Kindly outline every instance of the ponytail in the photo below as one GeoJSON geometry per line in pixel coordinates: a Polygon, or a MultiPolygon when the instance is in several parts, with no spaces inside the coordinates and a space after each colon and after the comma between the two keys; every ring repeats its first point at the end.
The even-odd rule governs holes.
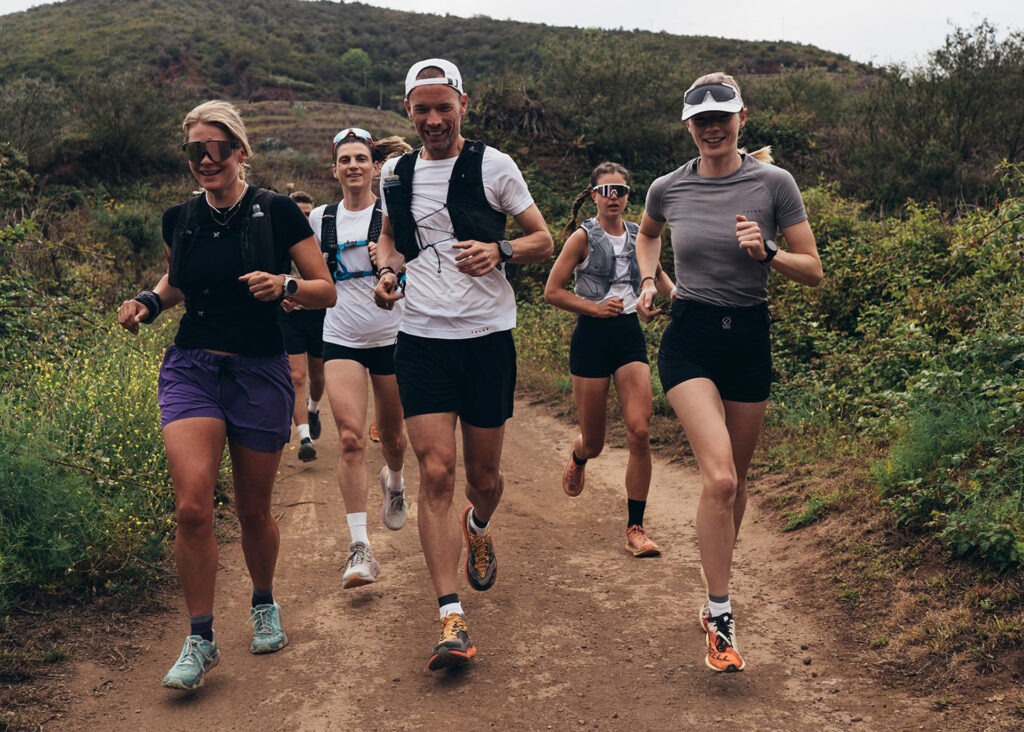
{"type": "Polygon", "coordinates": [[[583,190],[574,200],[571,212],[571,218],[561,233],[561,239],[566,240],[578,226],[577,222],[578,213],[586,201],[590,199],[591,190],[589,186],[583,190]]]}
{"type": "Polygon", "coordinates": [[[747,154],[757,162],[765,164],[772,164],[774,161],[772,154],[772,148],[770,145],[766,145],[751,153],[747,153],[746,148],[742,148],[738,151],[742,154],[747,154]]]}

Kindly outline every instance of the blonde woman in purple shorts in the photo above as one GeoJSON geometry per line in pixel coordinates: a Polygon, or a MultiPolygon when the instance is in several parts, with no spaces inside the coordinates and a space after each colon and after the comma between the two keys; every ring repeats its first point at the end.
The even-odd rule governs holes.
{"type": "Polygon", "coordinates": [[[279,546],[279,531],[271,510],[271,494],[282,450],[289,438],[294,399],[289,366],[276,314],[283,297],[309,309],[333,306],[336,293],[309,225],[298,206],[288,197],[248,186],[243,176],[252,153],[238,109],[223,101],[201,103],[185,117],[183,150],[192,173],[204,192],[164,212],[163,233],[168,249],[169,269],[152,291],[145,291],[120,305],[118,322],[134,334],[141,323],[150,323],[164,310],[184,302],[185,310],[173,345],[167,350],[160,373],[158,393],[162,430],[175,497],[176,520],[175,557],[191,627],[179,658],[162,680],[165,687],[191,690],[204,684],[205,673],[221,660],[212,627],[218,553],[213,524],[214,492],[225,442],[231,455],[236,509],[242,533],[242,548],[253,584],[251,619],[254,628],[251,653],[270,653],[288,643],[271,590],[279,546]],[[287,276],[293,260],[303,279],[287,276]]]}

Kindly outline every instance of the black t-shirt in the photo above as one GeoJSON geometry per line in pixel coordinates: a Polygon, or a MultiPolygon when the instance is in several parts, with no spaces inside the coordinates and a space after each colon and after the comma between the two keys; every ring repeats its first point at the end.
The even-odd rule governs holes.
{"type": "MultiPolygon", "coordinates": [[[[206,204],[198,207],[198,236],[182,266],[178,285],[185,295],[185,311],[174,343],[181,348],[201,348],[251,356],[270,356],[284,351],[283,340],[277,320],[278,303],[260,302],[251,295],[246,284],[237,279],[245,273],[242,264],[240,229],[244,214],[251,208],[254,190],[251,186],[227,227],[215,223],[206,204]]],[[[290,272],[290,248],[313,234],[299,207],[288,196],[276,194],[271,199],[270,212],[274,243],[274,275],[290,272]]],[[[168,247],[173,247],[173,234],[185,204],[178,204],[165,210],[162,221],[163,237],[168,247]]]]}

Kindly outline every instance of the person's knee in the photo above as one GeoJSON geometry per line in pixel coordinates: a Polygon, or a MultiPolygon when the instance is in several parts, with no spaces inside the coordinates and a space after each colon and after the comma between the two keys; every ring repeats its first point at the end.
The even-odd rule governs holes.
{"type": "Polygon", "coordinates": [[[647,420],[637,420],[626,423],[627,432],[627,443],[630,453],[642,455],[650,452],[649,429],[647,420]]]}
{"type": "Polygon", "coordinates": [[[265,526],[271,519],[271,508],[269,502],[257,501],[238,501],[236,504],[236,511],[239,522],[243,530],[265,526]]]}
{"type": "Polygon", "coordinates": [[[175,513],[179,532],[187,534],[197,533],[212,529],[213,521],[213,507],[211,502],[186,497],[178,502],[175,513]]]}
{"type": "Polygon", "coordinates": [[[307,374],[303,371],[292,370],[291,375],[293,386],[297,393],[304,388],[307,380],[307,374]]]}
{"type": "Polygon", "coordinates": [[[502,475],[497,466],[467,466],[466,471],[467,482],[480,494],[490,494],[499,493],[501,489],[502,475]]]}
{"type": "Polygon", "coordinates": [[[432,502],[450,502],[453,494],[454,488],[455,467],[454,460],[447,460],[440,456],[428,456],[420,460],[420,497],[432,502]]]}
{"type": "Polygon", "coordinates": [[[348,462],[357,459],[361,459],[365,450],[365,440],[361,430],[357,430],[349,425],[347,425],[339,429],[339,446],[342,459],[348,462]]]}
{"type": "Polygon", "coordinates": [[[738,485],[736,475],[729,471],[722,470],[713,472],[704,479],[704,492],[705,496],[721,506],[730,510],[736,499],[738,485]]]}
{"type": "Polygon", "coordinates": [[[582,438],[580,451],[577,452],[577,457],[584,459],[589,459],[598,457],[603,450],[604,445],[603,434],[599,437],[595,436],[586,437],[582,438]]]}
{"type": "Polygon", "coordinates": [[[404,433],[400,426],[397,430],[391,431],[380,430],[380,435],[382,447],[384,451],[392,455],[396,455],[404,452],[406,443],[404,433]]]}

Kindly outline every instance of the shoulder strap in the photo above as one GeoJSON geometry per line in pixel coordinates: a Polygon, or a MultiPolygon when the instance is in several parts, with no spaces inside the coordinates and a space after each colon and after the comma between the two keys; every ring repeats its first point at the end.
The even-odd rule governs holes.
{"type": "Polygon", "coordinates": [[[181,269],[196,237],[198,212],[204,194],[200,193],[191,197],[183,204],[172,236],[171,259],[169,266],[169,284],[176,287],[180,284],[181,269]]]}
{"type": "Polygon", "coordinates": [[[276,268],[273,231],[271,219],[271,202],[275,192],[266,189],[256,188],[248,208],[245,212],[241,230],[241,245],[243,266],[246,272],[258,271],[274,272],[276,268]]]}
{"type": "Polygon", "coordinates": [[[337,268],[337,251],[338,247],[336,218],[339,203],[326,205],[321,221],[320,240],[320,248],[325,257],[329,272],[333,276],[337,268]]]}

